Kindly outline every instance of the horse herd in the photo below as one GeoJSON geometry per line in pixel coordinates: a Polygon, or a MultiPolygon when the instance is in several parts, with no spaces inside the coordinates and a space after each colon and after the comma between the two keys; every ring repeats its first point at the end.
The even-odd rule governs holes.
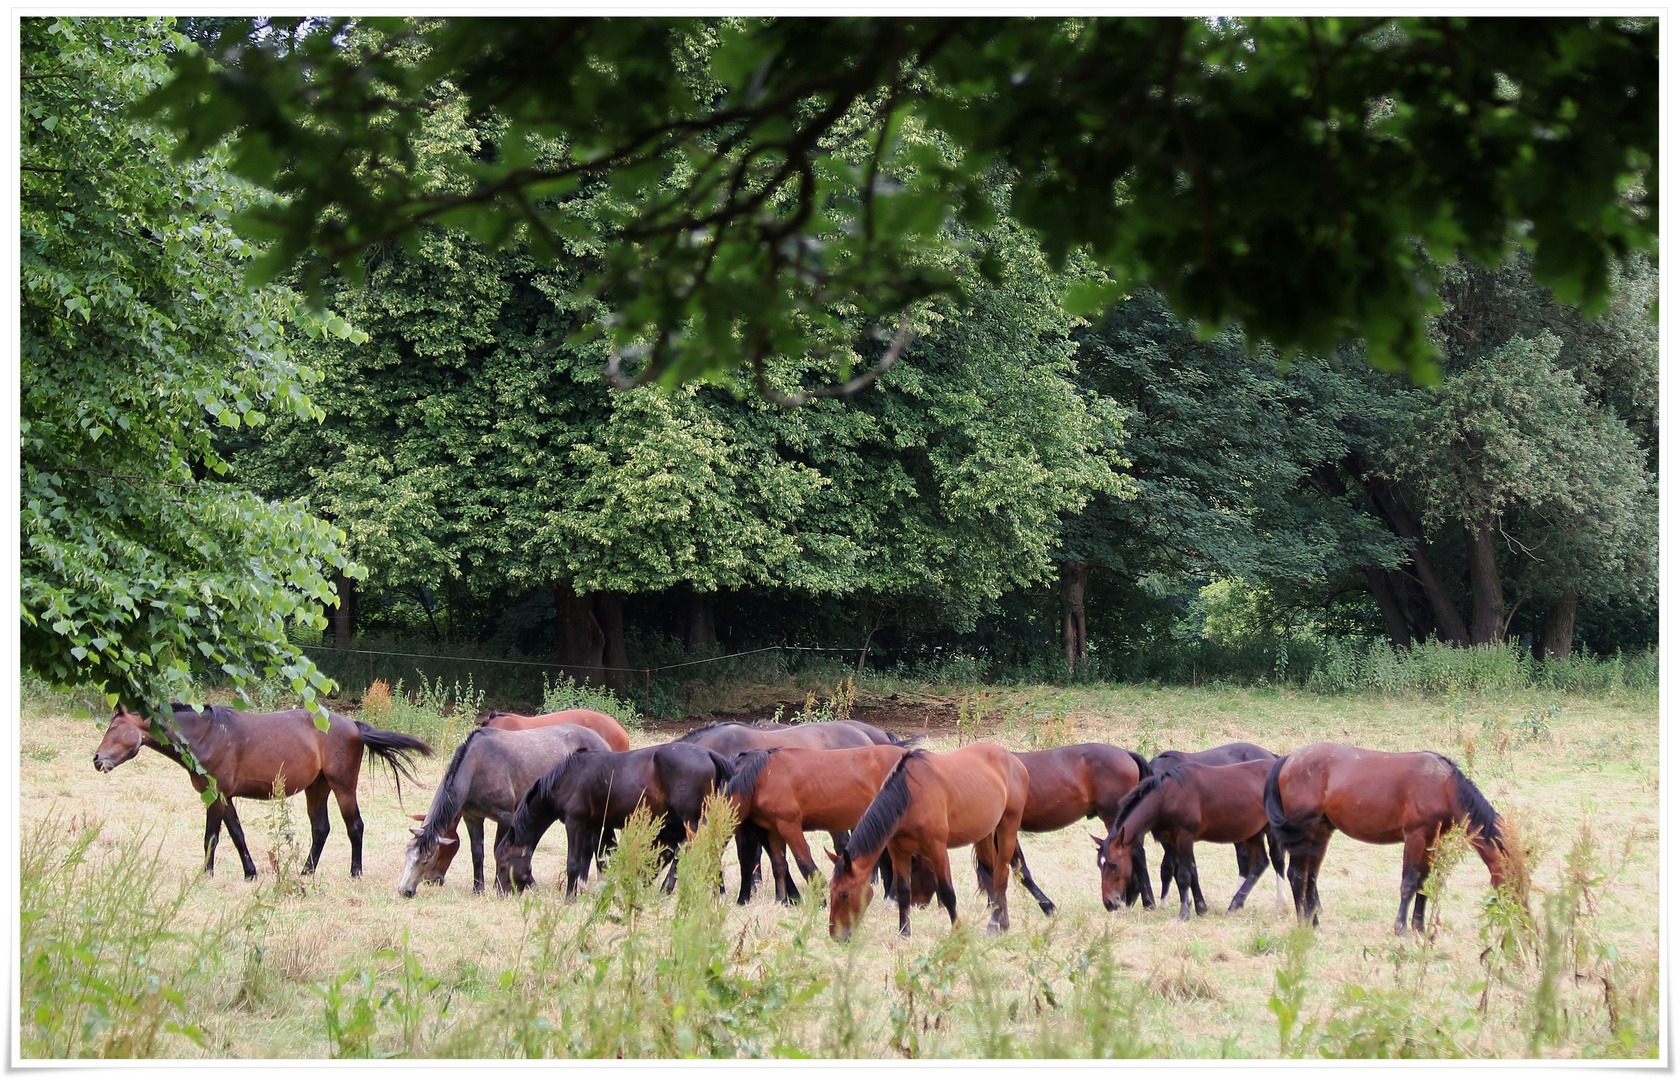
{"type": "MultiPolygon", "coordinates": [[[[604,713],[573,710],[533,717],[493,712],[456,749],[408,846],[398,892],[412,898],[422,883],[442,884],[465,824],[471,847],[475,892],[485,887],[483,822],[494,821],[497,889],[528,889],[536,846],[555,821],[567,829],[567,896],[612,852],[615,834],[642,803],[660,824],[658,843],[667,891],[674,886],[677,851],[698,826],[706,798],[720,791],[736,808],[741,904],[750,900],[767,853],[777,900],[799,900],[788,856],[807,882],[819,871],[805,838],[806,830],[830,832],[829,914],[831,935],[848,938],[880,884],[898,904],[900,933],[909,934],[909,910],[937,899],[955,924],[957,913],[949,850],[972,845],[993,931],[1008,929],[1007,886],[1011,867],[1047,915],[1056,908],[1030,875],[1017,835],[1055,831],[1091,817],[1103,822],[1104,836],[1093,835],[1103,903],[1108,910],[1156,902],[1144,860],[1145,834],[1162,844],[1160,895],[1176,882],[1182,919],[1206,913],[1193,846],[1199,841],[1234,845],[1242,882],[1228,909],[1238,910],[1270,863],[1283,898],[1284,862],[1298,920],[1318,922],[1317,876],[1333,831],[1368,843],[1405,845],[1396,933],[1423,929],[1424,885],[1441,834],[1460,824],[1499,887],[1505,858],[1499,816],[1453,761],[1433,752],[1389,753],[1321,742],[1282,757],[1242,741],[1199,752],[1167,751],[1148,761],[1133,751],[1093,742],[1019,754],[986,742],[936,754],[855,719],[794,725],[716,722],[668,743],[632,750],[624,728],[604,713]]],[[[432,753],[419,739],[332,714],[324,731],[305,710],[257,714],[176,704],[156,720],[118,708],[93,759],[107,773],[149,746],[187,768],[196,790],[214,792],[206,807],[205,868],[213,872],[215,847],[225,823],[248,880],[257,873],[231,800],[305,791],[313,838],[304,872],[314,871],[329,832],[326,795],[334,793],[351,842],[351,875],[360,875],[362,823],[355,792],[364,749],[413,782],[412,755],[432,753]]]]}

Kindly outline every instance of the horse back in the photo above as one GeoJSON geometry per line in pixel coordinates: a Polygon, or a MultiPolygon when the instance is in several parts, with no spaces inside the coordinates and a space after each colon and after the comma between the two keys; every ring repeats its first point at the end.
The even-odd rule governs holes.
{"type": "Polygon", "coordinates": [[[1169,813],[1194,815],[1196,838],[1216,842],[1239,843],[1262,831],[1268,825],[1263,800],[1265,780],[1271,767],[1271,761],[1258,759],[1212,767],[1188,762],[1172,775],[1177,778],[1179,791],[1168,793],[1167,806],[1169,813]],[[1193,808],[1186,805],[1193,799],[1193,808]]]}
{"type": "Polygon", "coordinates": [[[1099,743],[1086,743],[1040,751],[1018,752],[1014,755],[1024,766],[1029,777],[1029,788],[1021,829],[1031,832],[1043,832],[1061,829],[1083,818],[1093,817],[1105,810],[1111,812],[1121,798],[1138,783],[1138,765],[1125,750],[1099,743]]]}
{"type": "Polygon", "coordinates": [[[1005,818],[1012,818],[1018,828],[1028,798],[1029,778],[1026,766],[1002,746],[978,742],[949,753],[922,757],[923,768],[911,777],[912,805],[906,819],[914,817],[918,826],[934,834],[944,832],[943,844],[946,848],[964,847],[995,833],[1005,818]],[[926,778],[919,791],[916,781],[926,778]]]}
{"type": "Polygon", "coordinates": [[[220,707],[204,721],[206,728],[202,741],[208,751],[197,755],[227,797],[270,799],[276,778],[283,775],[287,796],[312,785],[322,772],[347,773],[353,778],[359,769],[362,747],[359,731],[351,719],[329,712],[329,727],[324,733],[315,727],[313,714],[302,709],[268,713],[248,713],[220,707]]]}
{"type": "Polygon", "coordinates": [[[1456,783],[1451,766],[1436,754],[1425,752],[1393,753],[1325,742],[1307,747],[1289,756],[1278,779],[1286,813],[1297,813],[1296,802],[1313,805],[1332,825],[1355,839],[1370,843],[1399,843],[1410,828],[1452,820],[1456,783]]]}
{"type": "Polygon", "coordinates": [[[853,829],[906,751],[893,745],[872,745],[863,747],[828,750],[782,748],[768,760],[759,781],[749,813],[757,812],[760,817],[785,821],[798,820],[805,829],[853,829]]]}

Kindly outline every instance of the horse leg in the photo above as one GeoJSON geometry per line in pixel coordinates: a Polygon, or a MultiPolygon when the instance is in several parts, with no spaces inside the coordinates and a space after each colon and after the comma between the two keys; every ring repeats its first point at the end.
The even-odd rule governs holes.
{"type": "Polygon", "coordinates": [[[311,849],[302,869],[305,874],[314,873],[330,832],[330,819],[326,801],[331,787],[323,774],[305,789],[306,803],[312,834],[311,849]]]}
{"type": "Polygon", "coordinates": [[[203,871],[209,876],[213,876],[214,857],[222,829],[222,812],[223,800],[218,800],[206,807],[206,821],[204,841],[205,862],[203,871]]]}
{"type": "Polygon", "coordinates": [[[1181,862],[1187,862],[1189,866],[1189,873],[1191,889],[1193,894],[1195,910],[1198,916],[1206,915],[1208,908],[1199,885],[1199,869],[1194,856],[1193,840],[1186,849],[1181,848],[1180,855],[1181,862]]]}
{"type": "Polygon", "coordinates": [[[1227,912],[1236,912],[1243,907],[1250,892],[1263,874],[1267,866],[1263,839],[1258,835],[1243,844],[1247,850],[1245,862],[1247,869],[1243,880],[1229,907],[1227,912]]]}
{"type": "Polygon", "coordinates": [[[334,791],[351,846],[351,877],[360,877],[362,872],[362,843],[364,831],[364,825],[357,802],[355,784],[355,779],[351,779],[347,785],[342,786],[334,785],[334,791]]]}
{"type": "Polygon", "coordinates": [[[1318,880],[1322,864],[1327,850],[1328,837],[1312,852],[1308,868],[1308,900],[1312,923],[1315,928],[1319,925],[1319,913],[1323,910],[1318,891],[1318,880]]]}
{"type": "Polygon", "coordinates": [[[788,889],[791,883],[787,859],[788,843],[778,834],[772,834],[766,845],[766,849],[770,863],[777,902],[789,904],[788,889]]]}
{"type": "Polygon", "coordinates": [[[591,832],[580,822],[567,821],[566,825],[567,835],[567,861],[565,894],[568,900],[574,897],[580,880],[587,880],[590,859],[596,856],[596,844],[590,844],[591,832]]]}
{"type": "Polygon", "coordinates": [[[1404,936],[1406,932],[1406,916],[1414,898],[1416,902],[1414,929],[1421,933],[1423,929],[1423,907],[1426,899],[1420,889],[1429,872],[1429,848],[1430,830],[1420,829],[1407,834],[1404,843],[1400,904],[1394,931],[1397,935],[1404,936]]]}
{"type": "Polygon", "coordinates": [[[247,882],[257,877],[257,868],[249,851],[240,821],[231,799],[226,799],[223,814],[223,820],[226,825],[229,837],[232,841],[239,855],[247,882]]]}
{"type": "MultiPolygon", "coordinates": [[[[1160,865],[1160,875],[1161,879],[1160,896],[1162,904],[1166,902],[1169,892],[1170,884],[1176,880],[1176,857],[1173,848],[1169,845],[1163,844],[1163,853],[1160,865]]],[[[1142,849],[1142,839],[1140,835],[1137,848],[1142,849]]]]}
{"type": "MultiPolygon", "coordinates": [[[[901,864],[894,860],[893,881],[893,892],[899,908],[900,937],[908,938],[910,934],[909,916],[912,897],[909,869],[909,860],[907,859],[901,864]]],[[[883,851],[883,858],[887,857],[883,851]]]]}
{"type": "MultiPolygon", "coordinates": [[[[950,868],[948,851],[944,847],[940,847],[924,857],[936,879],[936,893],[942,905],[947,909],[953,927],[957,921],[956,894],[950,868]]],[[[905,867],[905,880],[908,881],[909,867],[905,867]]]]}
{"type": "Polygon", "coordinates": [[[1291,852],[1289,856],[1288,875],[1291,887],[1293,901],[1298,923],[1304,923],[1307,918],[1307,909],[1310,898],[1307,869],[1309,858],[1306,852],[1291,852]]]}
{"type": "Polygon", "coordinates": [[[470,843],[473,871],[473,890],[476,894],[484,892],[484,839],[483,832],[484,820],[482,816],[468,814],[463,816],[470,843]]]}
{"type": "Polygon", "coordinates": [[[1052,915],[1056,909],[1054,904],[1035,882],[1026,863],[1021,846],[1017,843],[1016,849],[1012,861],[1012,865],[1018,872],[1023,885],[1037,901],[1045,915],[1052,915]]]}

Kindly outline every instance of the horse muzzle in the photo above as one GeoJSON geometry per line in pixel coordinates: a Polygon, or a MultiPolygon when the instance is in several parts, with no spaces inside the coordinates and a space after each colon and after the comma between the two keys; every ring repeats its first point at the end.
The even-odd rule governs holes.
{"type": "Polygon", "coordinates": [[[97,772],[105,773],[112,771],[116,766],[103,758],[97,752],[93,757],[93,765],[97,772]]]}

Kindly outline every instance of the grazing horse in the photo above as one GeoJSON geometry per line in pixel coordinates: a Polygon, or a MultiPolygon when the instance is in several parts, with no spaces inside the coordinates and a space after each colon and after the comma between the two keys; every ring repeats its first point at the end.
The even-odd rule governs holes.
{"type": "MultiPolygon", "coordinates": [[[[1214,766],[1220,766],[1258,760],[1273,761],[1278,755],[1255,744],[1246,742],[1232,742],[1207,750],[1196,752],[1169,750],[1158,754],[1150,763],[1151,772],[1159,773],[1186,762],[1214,766]]],[[[1163,851],[1160,869],[1162,896],[1166,895],[1169,883],[1176,877],[1175,853],[1170,847],[1163,851]]],[[[1246,846],[1238,843],[1235,848],[1239,877],[1246,878],[1249,872],[1246,846]]],[[[1281,856],[1277,838],[1268,830],[1266,841],[1274,864],[1281,864],[1281,856]]],[[[1284,876],[1280,871],[1274,875],[1277,901],[1280,905],[1287,904],[1284,876]]]]}
{"type": "MultiPolygon", "coordinates": [[[[804,834],[808,828],[844,833],[855,826],[907,751],[892,744],[835,750],[808,750],[792,746],[743,752],[733,760],[734,775],[724,793],[735,803],[742,826],[749,824],[765,833],[778,901],[793,902],[798,894],[792,888],[786,859],[789,850],[807,882],[817,870],[804,834]]],[[[931,875],[918,863],[912,870],[912,883],[925,902],[932,896],[931,875]]],[[[752,877],[744,873],[739,903],[748,901],[752,877]]]]}
{"type": "MultiPolygon", "coordinates": [[[[1242,843],[1247,849],[1247,874],[1227,910],[1238,911],[1265,869],[1267,818],[1261,795],[1270,763],[1263,760],[1220,766],[1185,763],[1142,781],[1122,804],[1107,838],[1097,842],[1104,906],[1116,911],[1133,875],[1147,875],[1147,866],[1133,859],[1139,838],[1147,832],[1176,854],[1175,869],[1181,904],[1179,918],[1189,920],[1192,892],[1198,916],[1207,912],[1194,857],[1195,842],[1242,843]]],[[[1281,871],[1281,855],[1275,852],[1276,868],[1281,871]]]]}
{"type": "MultiPolygon", "coordinates": [[[[1100,818],[1106,829],[1111,828],[1120,802],[1151,770],[1151,765],[1134,752],[1099,743],[1087,743],[1015,754],[1027,768],[1030,781],[1027,802],[1019,830],[1036,833],[1060,830],[1083,818],[1100,818]]],[[[1012,864],[1046,916],[1054,912],[1055,904],[1039,889],[1028,870],[1021,848],[1018,844],[1012,864]]],[[[1146,909],[1155,906],[1147,875],[1140,875],[1126,897],[1128,906],[1141,896],[1146,909]]],[[[1135,858],[1144,858],[1140,837],[1135,858]]]]}
{"type": "Polygon", "coordinates": [[[571,724],[586,728],[601,736],[610,751],[624,752],[630,749],[628,734],[620,723],[610,715],[586,709],[575,709],[530,716],[508,712],[491,712],[482,719],[479,726],[504,730],[524,730],[559,724],[571,724]]]}
{"type": "Polygon", "coordinates": [[[656,820],[663,819],[659,839],[661,864],[671,864],[665,891],[673,890],[675,882],[674,850],[699,823],[704,798],[725,786],[733,773],[729,762],[713,750],[678,742],[626,752],[580,752],[569,757],[532,784],[519,803],[508,830],[498,838],[496,848],[498,889],[524,890],[534,882],[530,864],[536,845],[552,823],[562,819],[568,835],[566,896],[574,896],[580,880],[587,880],[589,859],[612,847],[611,835],[624,824],[637,805],[645,801],[656,820]]]}
{"type": "MultiPolygon", "coordinates": [[[[508,712],[490,712],[480,719],[478,727],[512,731],[526,730],[561,724],[574,725],[588,729],[601,737],[610,751],[625,751],[630,748],[627,732],[617,720],[606,714],[590,710],[574,709],[532,716],[508,712]]],[[[441,886],[459,848],[457,823],[451,821],[437,835],[438,845],[436,857],[424,880],[441,886]]],[[[473,841],[475,856],[475,892],[482,889],[482,846],[480,838],[473,841]]],[[[411,815],[416,821],[426,821],[426,815],[411,815]]],[[[515,801],[524,792],[522,787],[515,795],[515,801]]]]}
{"type": "Polygon", "coordinates": [[[849,937],[874,892],[869,882],[884,851],[890,853],[902,935],[908,936],[913,859],[920,858],[936,878],[937,894],[954,925],[957,919],[955,890],[948,855],[950,848],[973,845],[983,881],[989,884],[990,930],[1008,930],[1007,873],[1028,796],[1029,779],[1025,766],[1012,754],[996,744],[976,743],[943,755],[915,749],[904,755],[862,817],[841,854],[828,853],[835,866],[830,888],[830,934],[843,940],[849,937]]]}
{"type": "MultiPolygon", "coordinates": [[[[710,723],[687,733],[675,741],[702,746],[716,751],[732,761],[743,752],[784,747],[825,750],[883,746],[904,746],[917,740],[901,740],[879,728],[853,719],[806,724],[744,723],[729,721],[710,723]]],[[[737,854],[743,877],[739,903],[747,903],[760,874],[761,855],[767,836],[759,826],[744,821],[736,834],[737,854]]],[[[799,900],[799,891],[790,878],[785,882],[789,901],[799,900]]],[[[832,837],[837,848],[847,841],[843,832],[836,832],[832,837]]]]}
{"type": "Polygon", "coordinates": [[[1433,752],[1390,753],[1319,742],[1274,762],[1264,784],[1264,807],[1271,826],[1290,856],[1289,874],[1298,920],[1319,923],[1318,875],[1331,834],[1339,829],[1354,839],[1373,844],[1404,843],[1400,905],[1394,932],[1405,935],[1408,903],[1416,899],[1411,928],[1422,933],[1426,898],[1420,890],[1429,874],[1439,837],[1455,824],[1465,827],[1471,844],[1486,865],[1495,890],[1503,883],[1505,851],[1498,813],[1452,760],[1433,752]]]}
{"type": "Polygon", "coordinates": [[[519,802],[533,783],[565,758],[580,750],[607,751],[609,745],[597,732],[575,724],[563,723],[523,730],[505,730],[484,726],[471,731],[455,752],[437,788],[429,811],[408,845],[398,892],[412,898],[423,879],[441,884],[446,866],[458,848],[457,826],[464,816],[471,843],[474,893],[484,891],[484,819],[496,821],[498,841],[508,827],[519,802]]]}
{"type": "Polygon", "coordinates": [[[135,756],[146,745],[187,769],[192,786],[202,795],[213,778],[218,798],[206,807],[205,871],[213,874],[215,852],[224,821],[249,881],[257,875],[232,798],[271,799],[276,779],[283,777],[285,796],[305,790],[313,842],[302,871],[313,873],[330,831],[326,801],[329,790],[336,798],[351,845],[351,876],[360,876],[364,827],[356,795],[364,748],[387,763],[395,776],[415,782],[409,755],[432,753],[426,742],[404,734],[374,729],[365,723],[330,712],[327,731],[317,730],[312,712],[301,709],[270,713],[246,713],[224,706],[209,705],[201,712],[179,703],[172,705],[170,720],[153,720],[118,707],[93,758],[96,770],[108,773],[135,756]],[[191,769],[181,752],[183,745],[204,769],[202,774],[191,769]]]}

